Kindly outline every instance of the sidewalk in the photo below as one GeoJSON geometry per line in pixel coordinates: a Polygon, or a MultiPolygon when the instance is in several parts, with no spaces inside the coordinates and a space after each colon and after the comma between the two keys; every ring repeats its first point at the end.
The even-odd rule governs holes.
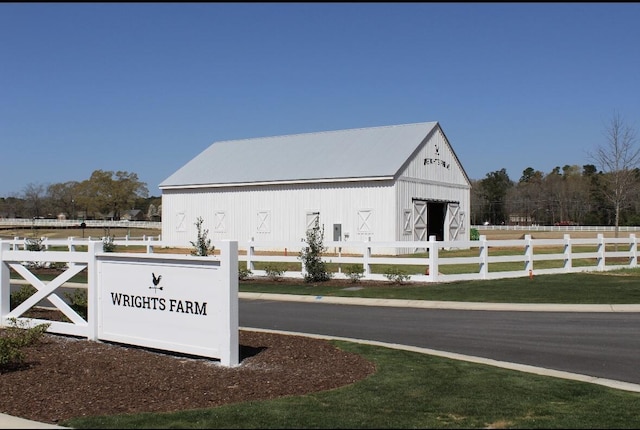
{"type": "Polygon", "coordinates": [[[0,414],[0,429],[64,429],[65,427],[49,424],[42,423],[8,415],[6,414],[0,414]]]}
{"type": "Polygon", "coordinates": [[[391,299],[359,298],[354,298],[327,296],[257,293],[239,292],[239,298],[245,299],[308,302],[373,306],[407,307],[414,308],[443,309],[472,310],[505,311],[561,312],[640,312],[640,304],[556,304],[512,303],[470,302],[444,301],[391,299]]]}

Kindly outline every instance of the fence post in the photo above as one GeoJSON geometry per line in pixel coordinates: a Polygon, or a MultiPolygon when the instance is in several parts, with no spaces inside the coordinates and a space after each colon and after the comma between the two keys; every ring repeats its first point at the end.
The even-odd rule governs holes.
{"type": "Polygon", "coordinates": [[[371,254],[371,248],[370,244],[365,243],[371,241],[371,237],[369,236],[364,244],[363,260],[363,264],[364,274],[365,278],[370,276],[371,274],[370,262],[371,254]]]}
{"type": "Polygon", "coordinates": [[[601,233],[597,235],[598,244],[597,247],[597,270],[600,271],[604,271],[605,269],[605,244],[604,235],[601,233]]]}
{"type": "Polygon", "coordinates": [[[479,238],[480,243],[479,250],[479,269],[480,279],[486,279],[488,272],[488,247],[487,242],[486,235],[481,235],[479,238]]]}
{"type": "Polygon", "coordinates": [[[630,234],[629,237],[631,242],[630,247],[630,255],[629,266],[632,267],[637,267],[637,240],[635,234],[630,234]]]}
{"type": "MultiPolygon", "coordinates": [[[[306,271],[305,263],[304,259],[301,259],[301,269],[300,271],[303,278],[305,278],[307,272],[306,271]]],[[[305,248],[304,245],[301,249],[301,251],[306,251],[308,248],[308,243],[305,250],[305,248]]],[[[301,242],[306,243],[306,242],[305,238],[301,238],[301,242]]]]}
{"type": "Polygon", "coordinates": [[[254,241],[254,237],[251,237],[247,248],[247,257],[246,266],[249,271],[253,272],[255,269],[252,259],[253,256],[255,251],[253,243],[254,241]]]}
{"type": "Polygon", "coordinates": [[[147,239],[147,243],[146,248],[147,254],[152,254],[153,252],[152,236],[147,239]]]}
{"type": "Polygon", "coordinates": [[[439,264],[438,260],[439,250],[435,235],[431,235],[429,238],[429,272],[428,277],[429,281],[436,282],[438,277],[439,269],[439,264]]]}
{"type": "Polygon", "coordinates": [[[4,262],[4,253],[10,250],[10,243],[0,239],[0,327],[4,325],[4,318],[10,311],[10,269],[4,262]]]}
{"type": "Polygon", "coordinates": [[[227,287],[225,293],[224,299],[228,301],[225,305],[229,307],[229,314],[234,318],[230,321],[225,321],[225,326],[228,322],[229,326],[223,328],[225,345],[222,349],[221,364],[227,366],[234,366],[239,363],[238,330],[237,324],[238,306],[238,241],[223,240],[219,243],[220,249],[221,268],[223,275],[224,283],[227,287]]]}
{"type": "Polygon", "coordinates": [[[97,340],[98,336],[98,314],[99,308],[97,286],[98,288],[97,269],[97,253],[102,250],[102,246],[98,246],[98,241],[88,241],[87,246],[87,316],[88,329],[87,336],[89,340],[97,340]]]}
{"type": "Polygon", "coordinates": [[[525,248],[524,263],[525,261],[524,267],[525,275],[529,276],[533,276],[533,249],[532,236],[529,234],[525,234],[525,248]]]}
{"type": "Polygon", "coordinates": [[[572,268],[572,246],[570,234],[564,234],[564,268],[566,272],[571,272],[572,268]]]}

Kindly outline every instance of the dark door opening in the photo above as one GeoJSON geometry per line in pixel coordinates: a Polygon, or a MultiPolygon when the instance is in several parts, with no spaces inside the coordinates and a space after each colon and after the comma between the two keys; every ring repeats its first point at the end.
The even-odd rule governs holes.
{"type": "Polygon", "coordinates": [[[444,228],[447,204],[444,202],[439,202],[427,201],[427,237],[435,236],[437,241],[444,241],[444,228]]]}

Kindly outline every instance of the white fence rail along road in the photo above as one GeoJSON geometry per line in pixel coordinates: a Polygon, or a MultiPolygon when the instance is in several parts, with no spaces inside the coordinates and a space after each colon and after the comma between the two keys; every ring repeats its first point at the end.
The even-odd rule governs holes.
{"type": "MultiPolygon", "coordinates": [[[[326,251],[321,258],[332,267],[334,279],[349,279],[348,268],[353,265],[359,265],[363,270],[361,280],[389,280],[381,267],[392,266],[408,276],[407,282],[451,282],[456,281],[524,277],[543,274],[552,274],[591,271],[602,271],[637,267],[638,244],[635,234],[617,238],[607,237],[600,233],[591,238],[573,238],[567,233],[560,239],[535,239],[526,234],[523,239],[509,240],[487,240],[486,236],[480,236],[479,240],[450,242],[438,241],[432,236],[429,241],[375,242],[371,241],[325,242],[326,251]],[[392,255],[384,254],[391,249],[412,250],[408,254],[392,255]],[[348,244],[349,254],[343,251],[348,244]]],[[[238,262],[255,276],[268,276],[268,266],[297,266],[300,270],[284,270],[280,276],[291,278],[303,278],[306,273],[299,253],[306,245],[305,241],[293,242],[251,241],[239,245],[238,262]]],[[[189,254],[189,245],[170,244],[149,236],[141,240],[115,239],[112,243],[118,247],[144,247],[146,253],[153,253],[154,249],[173,248],[185,248],[184,254],[189,254]]],[[[70,251],[90,241],[78,238],[60,239],[43,239],[42,244],[48,249],[52,247],[65,248],[70,251]]],[[[16,249],[26,249],[27,239],[16,239],[4,241],[16,249]]]]}

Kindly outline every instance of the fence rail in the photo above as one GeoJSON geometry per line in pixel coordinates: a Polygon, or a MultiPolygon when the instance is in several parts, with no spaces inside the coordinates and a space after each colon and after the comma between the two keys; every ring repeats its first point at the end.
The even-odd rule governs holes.
{"type": "MultiPolygon", "coordinates": [[[[534,239],[529,235],[517,240],[488,240],[483,234],[478,241],[438,241],[432,236],[429,241],[402,241],[396,242],[348,241],[349,253],[342,253],[345,242],[327,242],[323,244],[327,251],[321,257],[331,268],[335,279],[347,279],[352,275],[351,266],[362,267],[362,280],[386,280],[390,279],[384,268],[391,266],[399,269],[398,273],[409,276],[407,281],[432,283],[457,281],[524,277],[536,275],[592,271],[604,271],[636,267],[638,262],[638,244],[635,234],[617,238],[605,237],[603,233],[592,238],[573,238],[566,233],[562,239],[534,239]],[[377,251],[391,248],[406,249],[410,248],[421,249],[419,253],[396,255],[384,255],[377,251]]],[[[271,276],[270,267],[297,267],[299,270],[283,270],[280,276],[290,278],[304,278],[306,269],[299,253],[308,245],[304,241],[291,242],[253,241],[244,244],[244,251],[239,251],[238,260],[250,276],[271,276]],[[277,247],[281,252],[272,252],[277,247]]],[[[153,253],[154,249],[171,248],[175,251],[176,245],[163,242],[159,237],[127,238],[116,238],[112,243],[118,247],[144,247],[146,253],[153,253]]],[[[89,243],[90,239],[69,238],[65,239],[43,239],[42,243],[45,248],[58,247],[73,252],[79,246],[89,243]]],[[[9,243],[13,250],[28,249],[28,239],[15,238],[11,240],[0,240],[0,243],[9,243]]]]}
{"type": "Polygon", "coordinates": [[[8,228],[12,227],[21,228],[79,228],[83,222],[87,228],[129,228],[152,229],[162,230],[162,222],[141,221],[117,220],[78,220],[68,219],[68,220],[28,218],[6,218],[0,220],[0,227],[8,228]]]}

